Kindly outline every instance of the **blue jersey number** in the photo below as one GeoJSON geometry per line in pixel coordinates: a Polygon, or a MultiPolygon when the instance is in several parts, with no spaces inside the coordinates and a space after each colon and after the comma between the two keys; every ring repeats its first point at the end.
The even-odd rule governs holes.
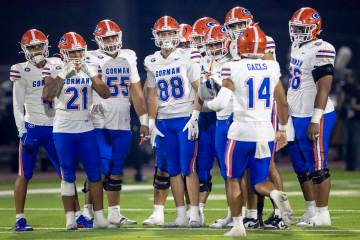
{"type": "Polygon", "coordinates": [[[82,88],[81,87],[80,93],[79,93],[79,89],[75,87],[70,87],[65,90],[66,95],[67,94],[71,94],[71,95],[67,103],[66,104],[66,109],[69,110],[78,110],[80,109],[79,104],[76,103],[79,97],[79,94],[81,95],[82,99],[82,106],[83,110],[86,110],[87,108],[87,92],[88,90],[86,86],[82,88]]]}
{"type": "Polygon", "coordinates": [[[290,83],[289,81],[290,87],[294,90],[300,89],[299,88],[301,84],[301,75],[302,73],[300,69],[295,67],[290,66],[289,68],[290,74],[290,83]]]}
{"type": "Polygon", "coordinates": [[[265,108],[269,108],[271,104],[270,97],[271,99],[270,88],[270,79],[269,77],[265,77],[262,81],[259,88],[258,89],[257,93],[254,92],[254,80],[253,78],[249,78],[246,82],[248,94],[248,109],[254,109],[255,105],[255,96],[257,100],[264,100],[265,102],[265,108]],[[257,96],[254,95],[257,94],[257,96]]]}
{"type": "Polygon", "coordinates": [[[119,95],[120,91],[122,95],[126,97],[129,95],[129,89],[128,91],[129,85],[129,77],[127,76],[123,76],[119,78],[115,76],[111,76],[113,77],[108,77],[106,78],[106,82],[108,86],[111,93],[111,97],[116,97],[119,95]]]}
{"type": "Polygon", "coordinates": [[[175,76],[171,78],[170,77],[170,81],[164,80],[166,79],[161,79],[157,82],[157,86],[159,90],[159,98],[163,101],[167,101],[170,97],[170,95],[176,99],[183,97],[184,93],[183,83],[181,78],[179,76],[175,76]],[[170,87],[170,92],[169,90],[170,87]]]}

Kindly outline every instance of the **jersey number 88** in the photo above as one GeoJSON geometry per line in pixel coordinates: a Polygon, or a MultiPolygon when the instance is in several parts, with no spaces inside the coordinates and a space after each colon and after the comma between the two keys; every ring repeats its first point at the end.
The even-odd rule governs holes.
{"type": "Polygon", "coordinates": [[[159,98],[163,101],[167,101],[171,96],[176,99],[182,98],[184,94],[184,92],[183,83],[181,77],[177,76],[174,76],[169,79],[171,80],[161,79],[157,82],[157,86],[159,90],[159,98]]]}

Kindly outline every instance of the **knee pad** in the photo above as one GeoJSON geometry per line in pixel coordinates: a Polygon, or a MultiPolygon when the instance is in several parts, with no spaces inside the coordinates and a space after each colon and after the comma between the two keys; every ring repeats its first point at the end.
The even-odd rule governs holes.
{"type": "Polygon", "coordinates": [[[75,184],[73,183],[67,182],[63,180],[61,182],[61,195],[64,196],[75,196],[75,184]]]}
{"type": "Polygon", "coordinates": [[[313,177],[313,176],[310,172],[307,172],[303,173],[298,173],[297,176],[299,183],[302,184],[307,181],[311,180],[313,177]]]}
{"type": "Polygon", "coordinates": [[[168,176],[161,176],[157,175],[157,170],[156,168],[153,181],[153,185],[155,189],[162,190],[166,190],[170,188],[170,177],[168,176]]]}
{"type": "Polygon", "coordinates": [[[85,180],[82,191],[85,195],[87,192],[89,192],[88,183],[87,185],[87,180],[85,180]]]}
{"type": "Polygon", "coordinates": [[[119,180],[112,179],[108,176],[106,176],[103,182],[103,187],[105,191],[121,191],[122,187],[122,181],[121,179],[119,180]]]}
{"type": "Polygon", "coordinates": [[[314,175],[312,179],[313,183],[316,184],[320,184],[324,181],[330,177],[329,169],[325,168],[325,169],[315,171],[314,175]]]}
{"type": "Polygon", "coordinates": [[[199,191],[202,192],[211,192],[212,188],[212,178],[210,175],[210,178],[206,181],[200,181],[200,187],[199,191]]]}

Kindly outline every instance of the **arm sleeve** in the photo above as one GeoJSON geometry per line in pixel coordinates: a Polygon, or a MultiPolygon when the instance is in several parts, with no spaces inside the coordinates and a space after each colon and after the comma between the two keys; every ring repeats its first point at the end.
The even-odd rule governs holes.
{"type": "Polygon", "coordinates": [[[17,71],[14,66],[13,66],[10,71],[10,80],[13,81],[13,112],[16,124],[19,134],[20,135],[21,135],[26,132],[24,117],[25,110],[24,109],[24,105],[26,89],[26,84],[25,80],[21,78],[20,71],[16,78],[13,74],[17,71]]]}
{"type": "Polygon", "coordinates": [[[206,104],[208,108],[214,111],[220,111],[226,107],[226,105],[227,107],[232,96],[232,91],[229,89],[225,87],[222,87],[219,92],[217,96],[206,104]]]}

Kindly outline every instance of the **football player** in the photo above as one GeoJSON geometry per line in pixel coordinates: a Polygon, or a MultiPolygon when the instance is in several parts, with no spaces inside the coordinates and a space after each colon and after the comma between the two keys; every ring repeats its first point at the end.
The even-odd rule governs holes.
{"type": "MultiPolygon", "coordinates": [[[[282,221],[279,210],[273,202],[274,211],[266,221],[262,222],[262,214],[264,202],[264,197],[258,196],[249,188],[249,192],[243,197],[247,197],[248,207],[244,221],[245,228],[260,228],[263,223],[265,228],[272,229],[284,229],[286,225],[282,221]]],[[[253,16],[249,10],[243,7],[237,6],[228,11],[225,17],[225,24],[229,38],[233,40],[230,46],[231,50],[230,53],[235,52],[234,57],[235,58],[239,57],[236,53],[237,45],[235,40],[244,30],[254,24],[253,16]],[[233,48],[236,51],[232,51],[233,48]]],[[[272,156],[273,156],[270,166],[270,178],[278,190],[283,191],[283,183],[280,174],[275,165],[275,153],[279,146],[273,148],[272,156]]],[[[272,37],[266,35],[266,46],[265,53],[263,57],[264,60],[276,60],[276,52],[275,54],[276,46],[272,37]]],[[[273,126],[275,127],[275,131],[277,130],[276,101],[273,106],[273,126]]],[[[246,177],[243,182],[244,188],[246,188],[248,177],[246,177]]]]}
{"type": "MultiPolygon", "coordinates": [[[[19,150],[19,170],[15,185],[14,193],[16,213],[16,218],[15,231],[29,231],[33,230],[31,226],[27,224],[24,214],[24,208],[28,183],[32,177],[38,151],[40,146],[44,146],[57,173],[61,177],[59,165],[54,147],[52,129],[55,110],[52,101],[46,102],[42,97],[42,93],[44,86],[44,82],[42,79],[42,70],[47,63],[59,63],[62,61],[58,58],[49,58],[48,44],[48,40],[44,33],[36,29],[30,29],[23,34],[21,41],[21,47],[27,61],[13,65],[10,71],[10,79],[13,83],[13,102],[14,116],[18,130],[20,139],[19,150]]],[[[92,227],[92,222],[84,218],[81,214],[78,202],[76,200],[76,221],[79,227],[92,227]]]]}
{"type": "Polygon", "coordinates": [[[191,37],[192,27],[188,24],[180,24],[180,33],[179,31],[180,38],[180,42],[178,47],[181,48],[187,49],[191,48],[191,37]]]}
{"type": "Polygon", "coordinates": [[[224,236],[245,236],[246,234],[241,213],[242,200],[239,180],[243,177],[245,170],[249,165],[251,187],[259,194],[267,196],[274,200],[281,211],[284,220],[287,224],[291,223],[292,212],[286,194],[277,190],[272,182],[268,180],[271,153],[274,146],[275,135],[271,122],[271,111],[274,97],[278,101],[280,128],[276,135],[279,143],[286,143],[286,128],[288,113],[285,92],[279,79],[281,74],[279,65],[276,61],[260,59],[264,56],[266,45],[266,36],[258,26],[250,26],[237,40],[238,52],[242,59],[225,63],[222,68],[222,87],[216,98],[204,104],[213,110],[218,111],[226,107],[233,96],[233,102],[234,120],[228,131],[228,141],[225,160],[227,177],[227,197],[233,219],[233,228],[224,236]]]}
{"type": "Polygon", "coordinates": [[[97,69],[93,69],[86,65],[83,61],[87,48],[85,40],[78,34],[74,32],[68,32],[63,35],[60,40],[58,45],[63,62],[60,64],[47,64],[44,68],[42,73],[45,83],[43,91],[44,100],[51,101],[55,98],[55,112],[53,132],[55,146],[60,163],[62,179],[61,184],[61,193],[66,215],[66,229],[71,230],[78,229],[75,220],[74,205],[73,203],[76,193],[74,182],[76,178],[76,161],[79,156],[89,181],[90,194],[94,203],[94,228],[106,228],[109,224],[103,215],[103,195],[100,169],[101,165],[98,146],[94,129],[90,116],[89,108],[92,103],[92,88],[103,98],[110,98],[110,91],[104,82],[99,78],[97,69]]]}
{"type": "MultiPolygon", "coordinates": [[[[157,148],[162,157],[157,159],[157,166],[161,171],[166,170],[170,177],[171,189],[175,200],[177,216],[175,220],[167,225],[170,227],[189,226],[194,227],[200,227],[200,220],[198,203],[199,185],[198,178],[195,169],[197,151],[198,121],[200,106],[197,102],[193,103],[197,97],[198,83],[200,76],[200,69],[199,60],[201,56],[198,51],[190,51],[186,49],[175,48],[179,45],[179,25],[175,19],[169,16],[163,16],[156,21],[153,28],[153,34],[155,41],[155,45],[161,49],[146,57],[144,63],[147,73],[147,85],[149,120],[149,127],[153,140],[156,135],[155,142],[157,148]],[[186,210],[184,200],[184,186],[183,175],[186,179],[186,184],[190,202],[190,221],[186,216],[186,210]]],[[[163,181],[159,179],[156,181],[163,181]]]]}
{"type": "Polygon", "coordinates": [[[143,138],[148,135],[148,117],[140,79],[137,68],[137,58],[135,52],[129,49],[122,49],[122,32],[117,24],[113,21],[107,19],[99,22],[96,27],[94,33],[95,40],[99,48],[98,50],[88,52],[86,60],[91,64],[96,66],[102,79],[110,89],[111,94],[110,98],[106,99],[99,98],[94,92],[94,103],[92,109],[92,117],[97,136],[102,162],[102,172],[105,177],[104,182],[104,188],[107,193],[108,199],[108,220],[114,226],[134,224],[137,222],[123,216],[120,212],[120,193],[122,186],[122,179],[123,163],[130,149],[132,141],[130,121],[130,100],[132,101],[141,123],[140,131],[143,138]]]}
{"type": "Polygon", "coordinates": [[[327,164],[329,143],[332,130],[334,126],[336,117],[333,104],[329,96],[333,78],[334,71],[335,49],[331,44],[319,38],[318,37],[322,29],[322,20],[320,14],[314,9],[308,7],[304,7],[296,11],[289,22],[289,32],[292,43],[291,50],[291,57],[289,69],[291,76],[288,92],[289,112],[292,118],[295,131],[295,142],[291,146],[290,151],[294,170],[297,175],[304,197],[306,209],[304,215],[300,218],[298,226],[331,226],[331,221],[328,206],[328,202],[330,190],[330,173],[327,164]]]}

